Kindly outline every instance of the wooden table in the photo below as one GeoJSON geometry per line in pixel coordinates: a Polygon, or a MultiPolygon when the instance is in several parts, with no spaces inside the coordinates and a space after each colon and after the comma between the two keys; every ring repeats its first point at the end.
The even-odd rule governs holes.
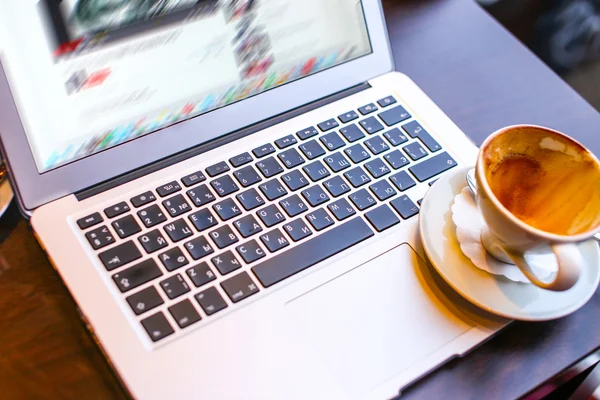
{"type": "MultiPolygon", "coordinates": [[[[515,123],[538,123],[568,132],[600,155],[600,116],[575,93],[475,4],[465,0],[388,0],[386,4],[386,14],[398,70],[411,76],[477,144],[496,128],[515,123]]],[[[35,240],[31,230],[13,205],[0,222],[0,397],[4,399],[89,399],[124,398],[125,394],[80,321],[72,301],[35,240]]],[[[516,323],[487,343],[462,359],[453,361],[403,392],[407,398],[513,398],[523,395],[600,347],[600,296],[596,295],[583,309],[561,320],[544,323],[516,323]]]]}

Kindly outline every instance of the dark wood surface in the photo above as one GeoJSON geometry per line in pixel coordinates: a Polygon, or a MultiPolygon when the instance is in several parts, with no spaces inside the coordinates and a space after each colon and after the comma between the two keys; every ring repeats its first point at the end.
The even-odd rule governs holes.
{"type": "MultiPolygon", "coordinates": [[[[517,123],[536,123],[562,130],[578,139],[600,155],[600,117],[596,112],[476,5],[466,0],[386,1],[386,13],[397,69],[412,77],[476,143],[480,143],[489,133],[505,125],[517,123]]],[[[0,223],[0,399],[89,399],[124,398],[124,393],[79,319],[74,305],[35,239],[26,221],[20,218],[14,204],[0,223]]],[[[544,323],[516,323],[484,345],[462,359],[453,361],[404,391],[406,398],[515,398],[528,392],[600,346],[600,296],[596,295],[583,309],[561,320],[544,323]]]]}

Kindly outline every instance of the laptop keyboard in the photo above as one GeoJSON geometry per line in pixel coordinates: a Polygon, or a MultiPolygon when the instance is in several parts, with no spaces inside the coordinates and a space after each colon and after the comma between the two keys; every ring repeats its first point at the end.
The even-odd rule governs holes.
{"type": "Polygon", "coordinates": [[[121,199],[113,205],[78,220],[77,224],[125,300],[151,339],[156,342],[192,325],[201,325],[203,320],[288,278],[405,220],[416,217],[420,208],[403,192],[422,182],[432,183],[435,177],[458,164],[392,95],[389,96],[291,134],[173,181],[126,200],[121,199]],[[160,312],[151,311],[163,305],[160,312]]]}

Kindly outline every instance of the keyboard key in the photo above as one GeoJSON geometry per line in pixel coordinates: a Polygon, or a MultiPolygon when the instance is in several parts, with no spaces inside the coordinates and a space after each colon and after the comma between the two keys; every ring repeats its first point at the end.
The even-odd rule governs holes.
{"type": "Polygon", "coordinates": [[[160,312],[140,321],[153,342],[156,342],[174,333],[173,329],[170,325],[168,321],[162,312],[160,312]]]}
{"type": "Polygon", "coordinates": [[[322,230],[334,224],[334,220],[331,217],[325,210],[324,208],[320,208],[306,215],[307,220],[313,227],[317,231],[322,230]]]}
{"type": "Polygon", "coordinates": [[[384,122],[388,126],[392,126],[407,119],[411,118],[411,115],[401,106],[397,106],[387,110],[379,114],[379,116],[384,122]]]}
{"type": "Polygon", "coordinates": [[[206,168],[206,173],[207,173],[209,177],[214,177],[226,172],[230,170],[230,169],[226,162],[222,161],[218,163],[213,165],[206,168]]]}
{"type": "Polygon", "coordinates": [[[235,221],[233,224],[244,239],[255,234],[262,231],[262,227],[258,223],[253,215],[247,215],[235,221]]]}
{"type": "Polygon", "coordinates": [[[338,172],[350,167],[351,165],[349,161],[344,156],[341,152],[336,152],[324,158],[325,162],[333,172],[338,172]]]}
{"type": "Polygon", "coordinates": [[[216,179],[210,182],[212,187],[217,192],[219,196],[224,197],[239,190],[238,186],[228,174],[224,176],[216,179]]]}
{"type": "Polygon", "coordinates": [[[159,206],[155,204],[137,212],[139,217],[142,221],[144,225],[148,228],[152,227],[167,220],[166,216],[159,207],[159,206]]]}
{"type": "Polygon", "coordinates": [[[396,190],[385,180],[383,180],[370,185],[369,187],[371,190],[380,201],[383,201],[397,194],[396,190]]]}
{"type": "Polygon", "coordinates": [[[310,160],[317,158],[325,154],[325,151],[319,144],[316,140],[311,140],[300,145],[299,147],[303,154],[310,160]]]}
{"type": "Polygon", "coordinates": [[[221,286],[232,302],[236,303],[255,294],[259,292],[257,285],[251,279],[247,272],[243,272],[235,276],[222,282],[221,286]]]}
{"type": "Polygon", "coordinates": [[[260,239],[270,252],[275,252],[289,245],[288,241],[283,235],[279,229],[275,229],[271,231],[260,236],[260,239]]]}
{"type": "Polygon", "coordinates": [[[183,219],[179,219],[164,226],[164,230],[173,242],[177,242],[182,240],[192,235],[193,233],[191,229],[183,219]]]}
{"type": "Polygon", "coordinates": [[[265,177],[265,178],[269,178],[283,172],[283,168],[277,161],[274,157],[270,157],[261,161],[256,164],[260,171],[265,177]]]}
{"type": "Polygon", "coordinates": [[[161,287],[169,298],[170,299],[174,299],[190,291],[190,287],[185,281],[183,277],[179,274],[177,274],[169,278],[160,282],[161,287]]]}
{"type": "Polygon", "coordinates": [[[115,269],[135,260],[142,257],[142,255],[133,241],[128,241],[99,254],[99,257],[102,263],[108,271],[115,269]]]}
{"type": "Polygon", "coordinates": [[[377,101],[378,104],[383,108],[396,103],[396,99],[392,96],[388,96],[384,98],[377,101]]]}
{"type": "Polygon", "coordinates": [[[377,179],[391,172],[388,166],[381,160],[381,159],[377,158],[375,159],[364,164],[364,165],[367,170],[373,177],[373,178],[377,179]]]}
{"type": "Polygon", "coordinates": [[[377,110],[378,109],[376,105],[372,103],[371,103],[364,106],[358,108],[358,110],[362,115],[366,115],[371,113],[377,110]]]}
{"type": "Polygon", "coordinates": [[[186,299],[168,308],[169,311],[176,322],[181,329],[185,328],[201,320],[201,317],[192,304],[189,299],[186,299]]]}
{"type": "Polygon", "coordinates": [[[395,150],[383,156],[388,163],[394,169],[398,169],[403,167],[409,164],[410,162],[400,150],[395,150]]]}
{"type": "Polygon", "coordinates": [[[265,252],[263,251],[255,240],[250,240],[250,241],[236,247],[236,250],[240,256],[244,259],[245,262],[249,264],[261,258],[265,257],[265,252]]]}
{"type": "Polygon", "coordinates": [[[313,234],[310,229],[302,219],[299,218],[283,226],[284,229],[292,239],[292,240],[296,242],[301,240],[313,234]]]}
{"type": "Polygon", "coordinates": [[[431,178],[456,166],[457,162],[446,152],[443,152],[409,168],[410,171],[421,183],[431,178]]]}
{"type": "Polygon", "coordinates": [[[218,224],[218,220],[216,218],[209,209],[205,208],[196,212],[192,214],[188,217],[198,232],[201,232],[209,228],[218,224]]]}
{"type": "Polygon", "coordinates": [[[352,124],[347,126],[340,129],[339,131],[344,137],[348,142],[353,142],[361,139],[365,137],[365,134],[354,124],[352,124]]]}
{"type": "Polygon", "coordinates": [[[216,199],[210,190],[207,185],[203,184],[193,189],[187,191],[187,195],[196,207],[201,207],[212,202],[216,199]]]}
{"type": "Polygon", "coordinates": [[[124,201],[117,204],[107,208],[104,211],[105,215],[109,218],[113,218],[117,216],[121,215],[131,210],[129,206],[124,201]]]}
{"type": "Polygon", "coordinates": [[[346,177],[353,187],[357,188],[362,186],[372,181],[369,177],[361,167],[356,167],[344,173],[345,178],[346,177]]]}
{"type": "Polygon", "coordinates": [[[404,191],[416,185],[416,183],[409,175],[406,171],[402,171],[390,177],[390,179],[395,186],[401,191],[404,191]]]}
{"type": "Polygon", "coordinates": [[[305,140],[311,137],[318,135],[318,131],[313,127],[309,127],[309,128],[304,129],[296,133],[297,135],[301,140],[305,140]]]}
{"type": "Polygon", "coordinates": [[[85,235],[90,244],[94,250],[97,250],[115,242],[115,240],[113,236],[109,230],[105,225],[100,227],[86,233],[85,235]]]}
{"type": "Polygon", "coordinates": [[[247,152],[246,152],[229,159],[230,164],[235,168],[236,168],[249,163],[253,161],[253,157],[247,152]]]}
{"type": "Polygon", "coordinates": [[[189,187],[205,181],[206,179],[205,175],[200,171],[193,173],[183,177],[181,180],[184,185],[184,186],[189,187]]]}
{"type": "Polygon", "coordinates": [[[270,144],[269,143],[262,146],[256,148],[252,150],[252,152],[257,158],[261,158],[268,155],[273,153],[276,151],[274,147],[270,144]]]}
{"type": "Polygon", "coordinates": [[[280,211],[276,205],[272,204],[258,211],[257,215],[261,220],[267,228],[275,225],[285,220],[285,218],[281,211],[280,211]]]}
{"type": "Polygon", "coordinates": [[[272,201],[281,197],[287,195],[287,191],[281,184],[279,180],[275,178],[263,184],[259,185],[261,192],[266,196],[268,200],[272,201]]]}
{"type": "Polygon", "coordinates": [[[208,316],[212,315],[221,310],[225,309],[228,305],[226,303],[215,287],[211,287],[196,295],[195,297],[197,301],[201,307],[208,316]]]}
{"type": "Polygon", "coordinates": [[[214,252],[213,248],[211,246],[207,240],[202,236],[190,240],[183,245],[187,250],[192,258],[195,260],[197,260],[210,254],[214,252]]]}
{"type": "Polygon", "coordinates": [[[299,153],[294,147],[283,152],[278,154],[278,157],[283,164],[289,169],[293,168],[304,163],[305,161],[299,153]]]}
{"type": "Polygon", "coordinates": [[[283,181],[290,190],[294,191],[307,186],[309,184],[309,180],[298,170],[295,170],[285,174],[281,177],[283,181]]]}
{"type": "Polygon", "coordinates": [[[138,208],[151,202],[155,201],[156,199],[155,195],[150,191],[148,191],[144,193],[134,197],[130,199],[130,200],[134,207],[138,208]]]}
{"type": "Polygon", "coordinates": [[[157,193],[162,197],[165,197],[169,195],[177,192],[181,190],[181,186],[175,181],[171,182],[161,186],[156,189],[157,193]]]}
{"type": "Polygon", "coordinates": [[[82,218],[77,221],[78,226],[82,229],[86,229],[102,222],[103,220],[102,215],[101,217],[100,213],[96,212],[86,217],[82,218]]]}
{"type": "Polygon", "coordinates": [[[206,262],[203,262],[186,270],[186,273],[196,287],[200,287],[216,279],[216,275],[214,273],[210,268],[206,262]]]}
{"type": "Polygon", "coordinates": [[[417,138],[425,131],[423,127],[416,121],[412,121],[402,126],[402,129],[407,133],[413,138],[417,138]]]}
{"type": "Polygon", "coordinates": [[[248,211],[265,204],[264,200],[254,188],[248,190],[237,195],[236,197],[242,205],[244,209],[248,211]]]}
{"type": "Polygon", "coordinates": [[[172,218],[192,210],[191,207],[180,193],[177,195],[172,197],[162,202],[163,205],[172,218]]]}
{"type": "Polygon", "coordinates": [[[402,218],[407,219],[419,213],[419,208],[412,201],[408,196],[404,195],[390,202],[391,205],[402,218]]]}
{"type": "Polygon", "coordinates": [[[279,202],[280,205],[288,216],[293,217],[302,213],[308,210],[308,206],[304,203],[298,195],[295,194],[279,202]]]}
{"type": "Polygon", "coordinates": [[[323,184],[327,190],[332,196],[337,197],[350,191],[350,188],[346,182],[339,176],[336,176],[324,182],[323,184]]]}
{"type": "Polygon", "coordinates": [[[370,117],[360,121],[359,123],[361,126],[367,133],[372,134],[376,133],[384,129],[383,125],[374,117],[370,117]]]}
{"type": "Polygon", "coordinates": [[[432,152],[435,152],[441,149],[441,147],[433,137],[416,121],[413,121],[401,127],[412,137],[415,138],[419,138],[424,145],[432,152]]]}
{"type": "Polygon", "coordinates": [[[399,223],[400,223],[400,219],[392,212],[388,205],[384,204],[366,213],[365,217],[378,232],[381,232],[399,223]]]}
{"type": "Polygon", "coordinates": [[[297,246],[292,248],[253,267],[252,271],[264,287],[269,287],[304,270],[369,238],[375,234],[361,217],[355,218],[297,246]]]}
{"type": "Polygon", "coordinates": [[[330,200],[329,196],[327,195],[319,185],[315,185],[301,192],[302,195],[305,199],[312,207],[316,207],[330,200]]]}
{"type": "Polygon", "coordinates": [[[319,138],[321,142],[328,150],[333,151],[342,147],[346,145],[345,141],[335,132],[331,132],[319,138]]]}
{"type": "Polygon", "coordinates": [[[228,251],[212,258],[211,261],[221,274],[222,275],[226,275],[240,268],[241,268],[241,264],[235,257],[231,251],[228,251]]]}
{"type": "Polygon", "coordinates": [[[293,145],[297,143],[297,139],[292,135],[289,135],[285,137],[275,141],[275,145],[280,149],[283,149],[293,145]]]}
{"type": "Polygon", "coordinates": [[[164,303],[160,295],[156,289],[152,286],[145,289],[126,298],[126,300],[136,315],[140,315],[155,308],[160,305],[164,303]]]}
{"type": "Polygon", "coordinates": [[[132,215],[128,215],[124,217],[112,222],[113,229],[116,231],[120,238],[125,238],[130,236],[141,231],[141,228],[135,219],[132,215]]]}
{"type": "Polygon", "coordinates": [[[375,155],[377,155],[390,149],[389,148],[389,147],[385,141],[379,136],[375,136],[371,138],[370,138],[364,142],[368,149],[375,155]]]}
{"type": "Polygon", "coordinates": [[[348,197],[354,205],[361,211],[373,206],[376,204],[376,201],[370,193],[366,189],[362,189],[352,194],[348,197]]]}
{"type": "Polygon", "coordinates": [[[393,128],[383,134],[390,143],[393,146],[397,146],[408,141],[408,138],[401,132],[399,128],[393,128]]]}
{"type": "Polygon", "coordinates": [[[333,203],[328,205],[328,207],[331,212],[338,221],[341,221],[350,217],[351,216],[356,214],[356,212],[349,203],[346,199],[343,198],[333,203]]]}
{"type": "Polygon", "coordinates": [[[187,259],[184,255],[182,251],[179,247],[174,247],[159,255],[158,257],[167,270],[168,271],[173,271],[182,267],[189,263],[187,259]]]}
{"type": "Polygon", "coordinates": [[[346,123],[356,119],[358,118],[358,114],[354,111],[350,111],[338,116],[338,118],[342,123],[346,123]]]}
{"type": "Polygon", "coordinates": [[[124,293],[134,289],[162,275],[161,271],[154,259],[150,258],[142,262],[113,275],[112,278],[121,292],[124,293]]]}
{"type": "Polygon", "coordinates": [[[344,150],[344,151],[349,158],[355,163],[359,163],[371,157],[361,144],[356,144],[352,146],[344,150]]]}
{"type": "Polygon", "coordinates": [[[313,182],[315,182],[330,176],[330,172],[323,164],[320,160],[307,165],[302,168],[303,170],[309,177],[313,182]]]}
{"type": "Polygon", "coordinates": [[[338,122],[334,119],[333,118],[326,121],[322,122],[318,124],[318,128],[323,132],[326,132],[339,126],[338,122]]]}
{"type": "Polygon", "coordinates": [[[247,187],[261,181],[262,179],[258,174],[258,172],[251,166],[247,166],[233,172],[233,174],[242,187],[247,187]]]}
{"type": "Polygon", "coordinates": [[[427,152],[418,142],[415,142],[403,147],[404,150],[413,160],[417,160],[421,158],[426,157],[428,153],[427,152]]]}
{"type": "Polygon", "coordinates": [[[226,247],[238,241],[237,237],[228,225],[224,225],[209,233],[209,235],[213,240],[218,248],[221,249],[226,247]]]}
{"type": "Polygon", "coordinates": [[[154,230],[146,233],[138,237],[138,239],[142,246],[148,254],[155,252],[160,249],[166,247],[168,244],[166,240],[158,230],[154,230]]]}

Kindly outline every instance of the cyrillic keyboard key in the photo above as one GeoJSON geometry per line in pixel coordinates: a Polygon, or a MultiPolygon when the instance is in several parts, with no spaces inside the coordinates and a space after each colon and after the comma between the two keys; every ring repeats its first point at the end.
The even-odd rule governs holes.
{"type": "Polygon", "coordinates": [[[409,164],[410,162],[406,156],[399,150],[395,150],[385,155],[384,157],[393,169],[398,169],[403,167],[409,164]]]}
{"type": "Polygon", "coordinates": [[[113,275],[112,278],[121,292],[124,293],[142,285],[162,275],[161,271],[154,259],[150,258],[142,262],[113,275]]]}
{"type": "Polygon", "coordinates": [[[278,154],[278,157],[283,164],[289,169],[293,168],[304,163],[305,161],[300,154],[295,148],[291,148],[278,154]]]}
{"type": "Polygon", "coordinates": [[[352,124],[347,126],[340,129],[340,132],[348,142],[353,142],[361,139],[365,137],[365,136],[364,132],[359,129],[355,124],[352,124]]]}
{"type": "Polygon", "coordinates": [[[346,142],[335,132],[331,132],[319,138],[321,142],[328,150],[333,151],[342,147],[346,145],[346,142]]]}
{"type": "Polygon", "coordinates": [[[285,174],[281,177],[286,186],[292,191],[294,191],[309,185],[309,180],[303,175],[301,171],[295,170],[285,174]]]}
{"type": "Polygon", "coordinates": [[[374,228],[379,232],[381,232],[399,223],[400,223],[400,219],[396,216],[386,204],[384,204],[366,213],[365,216],[374,228]]]}
{"type": "Polygon", "coordinates": [[[350,191],[350,188],[346,182],[340,176],[336,176],[324,182],[323,185],[332,196],[337,197],[350,191]]]}
{"type": "Polygon", "coordinates": [[[302,195],[309,204],[313,207],[318,206],[330,200],[329,196],[328,196],[319,185],[315,185],[301,192],[302,195]]]}
{"type": "Polygon", "coordinates": [[[181,190],[181,186],[175,180],[171,182],[161,186],[156,189],[157,193],[162,197],[164,197],[179,191],[181,190]]]}
{"type": "Polygon", "coordinates": [[[390,202],[390,203],[394,209],[398,212],[402,218],[406,219],[410,218],[419,213],[419,208],[412,201],[408,196],[404,195],[390,202]]]}
{"type": "Polygon", "coordinates": [[[236,250],[240,256],[244,259],[245,262],[249,264],[261,258],[265,257],[265,253],[254,239],[236,247],[236,250]]]}
{"type": "Polygon", "coordinates": [[[206,239],[202,235],[189,241],[184,244],[184,246],[195,261],[201,258],[214,252],[213,248],[211,246],[206,239]]]}
{"type": "Polygon", "coordinates": [[[188,217],[196,229],[197,231],[201,232],[209,228],[218,224],[218,222],[216,218],[207,207],[192,214],[188,217]]]}
{"type": "Polygon", "coordinates": [[[311,137],[318,135],[318,131],[313,127],[308,127],[308,128],[301,130],[296,133],[298,137],[302,140],[305,140],[311,137]]]}
{"type": "Polygon", "coordinates": [[[96,212],[86,217],[82,218],[77,221],[78,226],[82,229],[86,229],[90,227],[98,224],[102,222],[103,220],[102,215],[101,217],[100,213],[96,212]]]}
{"type": "Polygon", "coordinates": [[[420,143],[416,142],[414,142],[410,144],[403,147],[404,151],[410,156],[412,160],[417,160],[427,156],[428,154],[426,150],[422,147],[420,143]]]}
{"type": "Polygon", "coordinates": [[[308,175],[310,179],[314,182],[321,180],[329,176],[330,174],[329,170],[326,168],[320,160],[311,163],[307,165],[302,168],[304,172],[308,175]]]}
{"type": "Polygon", "coordinates": [[[390,179],[395,186],[401,191],[404,191],[416,185],[416,183],[409,175],[406,171],[402,171],[390,177],[390,179]]]}
{"type": "Polygon", "coordinates": [[[134,207],[138,208],[144,205],[156,200],[156,196],[150,191],[148,191],[144,193],[134,197],[130,199],[130,200],[134,207]]]}
{"type": "Polygon", "coordinates": [[[107,270],[110,271],[142,257],[142,255],[133,241],[128,241],[99,254],[99,258],[107,270]]]}
{"type": "Polygon", "coordinates": [[[269,178],[274,176],[282,172],[283,172],[283,168],[277,161],[274,157],[270,157],[256,163],[256,165],[259,169],[261,173],[266,177],[264,178],[269,178]]]}
{"type": "Polygon", "coordinates": [[[408,138],[401,132],[399,128],[393,128],[383,134],[390,143],[393,146],[397,146],[408,141],[408,138]]]}
{"type": "Polygon", "coordinates": [[[446,152],[443,152],[409,168],[409,170],[421,183],[431,178],[456,166],[457,162],[446,152]]]}
{"type": "Polygon", "coordinates": [[[186,273],[196,287],[200,287],[216,279],[216,275],[212,271],[206,262],[203,262],[199,264],[186,270],[186,273]]]}
{"type": "Polygon", "coordinates": [[[307,220],[313,227],[317,231],[322,230],[334,224],[334,220],[331,217],[325,210],[324,208],[320,208],[306,215],[307,220]]]}
{"type": "Polygon", "coordinates": [[[195,323],[201,320],[201,317],[192,304],[189,299],[186,299],[168,308],[169,311],[174,319],[178,325],[182,329],[195,323]]]}
{"type": "Polygon", "coordinates": [[[113,218],[117,216],[121,215],[129,211],[130,211],[130,207],[128,206],[126,202],[121,202],[117,204],[107,208],[104,211],[105,215],[109,218],[113,218]]]}
{"type": "Polygon", "coordinates": [[[343,198],[333,203],[328,205],[329,209],[338,221],[344,220],[356,214],[356,212],[349,203],[346,199],[343,198]]]}
{"type": "Polygon", "coordinates": [[[189,263],[187,259],[184,255],[182,251],[179,247],[174,247],[158,255],[158,257],[168,271],[173,271],[182,267],[189,263]]]}
{"type": "Polygon", "coordinates": [[[230,245],[237,242],[238,240],[237,236],[233,233],[232,229],[227,225],[224,225],[209,233],[209,235],[213,240],[219,249],[221,249],[230,245]]]}
{"type": "Polygon", "coordinates": [[[326,132],[339,126],[338,122],[334,119],[333,118],[326,121],[322,122],[318,124],[319,129],[323,132],[326,132]]]}
{"type": "Polygon", "coordinates": [[[356,207],[361,211],[371,207],[375,205],[376,201],[370,193],[366,189],[362,189],[352,194],[348,197],[356,207]]]}
{"type": "Polygon", "coordinates": [[[295,194],[279,202],[280,205],[288,216],[293,217],[302,213],[308,210],[308,206],[303,202],[297,194],[295,194]]]}
{"type": "Polygon", "coordinates": [[[269,143],[262,146],[256,148],[252,150],[252,152],[256,157],[260,158],[275,152],[275,148],[269,143]]]}
{"type": "Polygon", "coordinates": [[[177,274],[169,278],[160,282],[160,284],[165,293],[170,299],[174,299],[190,291],[190,287],[185,281],[183,277],[179,274],[177,274]]]}
{"type": "Polygon", "coordinates": [[[356,167],[344,173],[345,178],[346,177],[353,187],[357,188],[371,182],[371,180],[369,177],[361,167],[356,167]]]}
{"type": "Polygon", "coordinates": [[[172,197],[162,202],[163,205],[171,217],[175,217],[187,212],[191,210],[191,207],[180,193],[177,195],[172,197]]]}
{"type": "Polygon", "coordinates": [[[362,218],[358,217],[340,225],[320,235],[265,261],[253,267],[252,271],[264,287],[269,287],[314,265],[373,236],[373,232],[362,218]]]}
{"type": "Polygon", "coordinates": [[[387,110],[379,114],[379,116],[384,122],[388,126],[392,126],[407,119],[412,116],[401,106],[397,106],[387,110]]]}
{"type": "Polygon", "coordinates": [[[247,152],[246,152],[232,158],[228,159],[232,166],[236,168],[246,164],[252,162],[253,160],[252,156],[247,152]]]}
{"type": "Polygon", "coordinates": [[[225,161],[222,161],[218,163],[213,165],[206,168],[206,172],[209,176],[210,177],[214,177],[230,170],[230,168],[225,161]]]}
{"type": "Polygon", "coordinates": [[[369,186],[370,189],[381,202],[397,194],[396,190],[385,180],[380,181],[375,183],[369,186]]]}
{"type": "Polygon", "coordinates": [[[324,158],[325,162],[333,172],[338,172],[345,169],[350,167],[351,165],[344,155],[340,151],[335,153],[331,154],[324,158]]]}
{"type": "Polygon", "coordinates": [[[167,246],[168,242],[167,241],[158,230],[154,230],[145,233],[138,237],[138,240],[147,253],[150,254],[158,250],[167,246]]]}
{"type": "Polygon", "coordinates": [[[260,236],[260,239],[270,252],[275,252],[289,245],[288,241],[283,235],[279,229],[275,229],[271,231],[264,234],[260,236]]]}
{"type": "Polygon", "coordinates": [[[156,342],[174,333],[173,329],[170,325],[168,321],[162,312],[157,313],[141,321],[141,323],[153,342],[156,342]]]}
{"type": "Polygon", "coordinates": [[[87,239],[94,250],[97,250],[115,242],[115,240],[113,236],[109,230],[107,226],[101,226],[90,231],[85,234],[87,239]]]}
{"type": "Polygon", "coordinates": [[[275,145],[280,149],[283,149],[293,145],[297,143],[297,139],[292,135],[289,135],[285,137],[275,141],[275,145]]]}
{"type": "Polygon", "coordinates": [[[193,189],[187,191],[187,195],[196,207],[200,207],[215,201],[215,197],[210,190],[207,185],[203,184],[193,189]]]}
{"type": "Polygon", "coordinates": [[[224,197],[239,190],[238,186],[228,174],[224,176],[216,179],[210,182],[212,187],[217,192],[219,196],[224,197]]]}
{"type": "Polygon", "coordinates": [[[364,142],[365,144],[371,152],[375,155],[379,154],[388,150],[389,150],[389,146],[387,144],[381,137],[382,136],[377,135],[377,136],[372,137],[364,142]]]}
{"type": "Polygon", "coordinates": [[[313,140],[303,143],[299,147],[303,154],[310,160],[320,157],[326,153],[322,147],[317,141],[313,139],[313,140]]]}
{"type": "Polygon", "coordinates": [[[191,229],[183,219],[178,219],[164,226],[164,230],[173,242],[177,242],[182,240],[192,235],[193,233],[191,229]]]}
{"type": "Polygon", "coordinates": [[[198,172],[193,173],[186,176],[181,179],[182,183],[187,187],[189,187],[202,182],[206,180],[206,178],[202,172],[198,170],[198,172]]]}
{"type": "Polygon", "coordinates": [[[366,115],[371,113],[377,110],[379,108],[372,103],[371,103],[364,106],[358,108],[359,111],[362,115],[366,115]]]}
{"type": "Polygon", "coordinates": [[[379,158],[375,159],[364,164],[364,165],[367,170],[373,177],[373,178],[377,179],[391,172],[390,168],[379,158]]]}
{"type": "Polygon", "coordinates": [[[266,196],[268,200],[272,201],[281,197],[287,195],[287,191],[281,184],[277,178],[275,178],[260,185],[259,186],[261,192],[266,196]]]}
{"type": "Polygon", "coordinates": [[[245,191],[235,196],[241,204],[244,208],[244,209],[248,211],[265,204],[264,200],[254,188],[245,191]]]}
{"type": "Polygon", "coordinates": [[[224,253],[219,255],[212,258],[211,261],[221,274],[222,275],[226,275],[240,268],[241,268],[241,264],[235,257],[231,251],[227,251],[224,253]]]}
{"type": "Polygon", "coordinates": [[[262,209],[257,212],[257,216],[260,218],[263,223],[267,228],[275,225],[285,220],[286,219],[282,212],[278,208],[276,205],[272,204],[262,209]]]}
{"type": "Polygon", "coordinates": [[[154,204],[144,209],[137,212],[138,216],[142,221],[147,228],[152,227],[158,224],[163,222],[167,219],[165,215],[157,204],[154,204]]]}
{"type": "Polygon", "coordinates": [[[356,144],[344,150],[344,151],[349,158],[355,163],[359,163],[371,157],[361,144],[356,144]]]}
{"type": "Polygon", "coordinates": [[[242,187],[247,187],[261,181],[262,179],[258,174],[258,173],[253,166],[247,166],[240,169],[234,171],[233,174],[242,187]]]}
{"type": "Polygon", "coordinates": [[[388,106],[396,103],[396,99],[392,96],[388,96],[384,98],[377,101],[378,104],[382,107],[386,107],[388,106]]]}
{"type": "Polygon", "coordinates": [[[346,123],[356,119],[358,118],[358,114],[354,111],[350,111],[338,116],[338,118],[342,123],[346,123]]]}
{"type": "Polygon", "coordinates": [[[259,292],[257,285],[251,279],[247,272],[243,272],[222,282],[221,286],[232,302],[236,303],[253,295],[259,292]]]}
{"type": "Polygon", "coordinates": [[[253,215],[247,215],[233,222],[233,224],[244,239],[255,234],[262,231],[262,227],[258,223],[258,222],[253,215]]]}
{"type": "Polygon", "coordinates": [[[292,240],[296,242],[305,238],[313,234],[310,229],[302,219],[299,218],[283,226],[284,230],[288,233],[292,240]]]}
{"type": "Polygon", "coordinates": [[[210,316],[223,309],[227,307],[226,303],[215,287],[211,287],[196,295],[195,297],[197,301],[200,305],[206,314],[210,316]]]}

